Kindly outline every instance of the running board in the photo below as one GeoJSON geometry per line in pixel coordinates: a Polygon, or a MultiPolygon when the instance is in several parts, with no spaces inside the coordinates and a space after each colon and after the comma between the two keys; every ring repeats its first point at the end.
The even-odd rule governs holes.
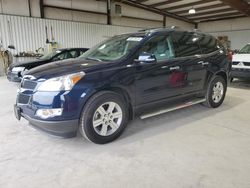
{"type": "Polygon", "coordinates": [[[197,99],[183,103],[176,106],[174,106],[164,109],[162,109],[158,111],[146,114],[140,116],[140,119],[144,119],[155,116],[169,112],[179,109],[191,106],[197,104],[207,101],[205,100],[207,99],[203,98],[201,99],[197,99]]]}

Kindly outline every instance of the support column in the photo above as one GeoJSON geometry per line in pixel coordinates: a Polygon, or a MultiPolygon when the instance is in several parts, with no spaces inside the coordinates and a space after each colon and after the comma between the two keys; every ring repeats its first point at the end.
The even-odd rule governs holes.
{"type": "Polygon", "coordinates": [[[40,10],[41,18],[44,18],[44,4],[43,0],[40,0],[40,10]]]}
{"type": "Polygon", "coordinates": [[[111,0],[107,0],[107,23],[108,25],[112,25],[111,16],[111,0]]]}
{"type": "Polygon", "coordinates": [[[163,15],[163,27],[166,27],[166,15],[163,15]]]}

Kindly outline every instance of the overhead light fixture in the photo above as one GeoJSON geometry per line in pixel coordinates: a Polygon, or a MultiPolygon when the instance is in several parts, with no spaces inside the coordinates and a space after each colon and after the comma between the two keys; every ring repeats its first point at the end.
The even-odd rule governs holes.
{"type": "Polygon", "coordinates": [[[193,8],[189,9],[188,13],[191,14],[195,14],[196,12],[196,10],[192,7],[193,8]]]}

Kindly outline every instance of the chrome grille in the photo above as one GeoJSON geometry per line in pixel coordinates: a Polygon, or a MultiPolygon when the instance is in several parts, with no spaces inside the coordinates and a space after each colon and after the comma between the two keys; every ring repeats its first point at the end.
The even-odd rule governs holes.
{"type": "Polygon", "coordinates": [[[37,82],[33,80],[36,78],[30,75],[26,75],[28,76],[24,76],[21,83],[19,93],[18,91],[17,102],[19,104],[28,104],[32,98],[33,91],[34,91],[37,85],[37,82]]]}
{"type": "Polygon", "coordinates": [[[240,63],[238,62],[232,62],[232,65],[236,65],[240,63]]]}
{"type": "Polygon", "coordinates": [[[25,89],[34,90],[37,85],[37,82],[31,81],[32,80],[23,79],[22,83],[21,84],[21,88],[25,89]]]}
{"type": "Polygon", "coordinates": [[[232,65],[238,65],[239,63],[243,63],[244,66],[250,66],[250,62],[232,62],[232,65]]]}
{"type": "Polygon", "coordinates": [[[17,99],[17,103],[22,104],[28,104],[30,99],[30,96],[28,95],[24,95],[26,94],[19,93],[17,99]]]}
{"type": "Polygon", "coordinates": [[[250,66],[250,62],[243,62],[245,66],[250,66]]]}

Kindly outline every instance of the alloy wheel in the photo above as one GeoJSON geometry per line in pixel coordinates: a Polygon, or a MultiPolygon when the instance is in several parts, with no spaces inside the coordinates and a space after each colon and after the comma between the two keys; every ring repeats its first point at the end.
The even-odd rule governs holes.
{"type": "Polygon", "coordinates": [[[122,122],[123,114],[121,108],[117,103],[113,102],[106,102],[98,107],[94,114],[92,122],[93,127],[96,133],[102,136],[108,136],[114,133],[120,126],[122,122]]]}
{"type": "Polygon", "coordinates": [[[223,96],[224,92],[224,88],[223,84],[219,81],[214,84],[212,98],[215,103],[219,103],[223,96]]]}

